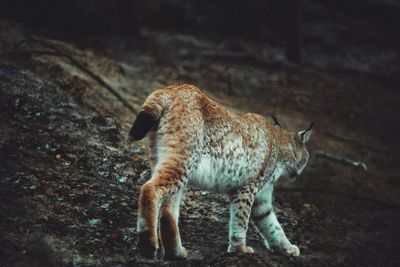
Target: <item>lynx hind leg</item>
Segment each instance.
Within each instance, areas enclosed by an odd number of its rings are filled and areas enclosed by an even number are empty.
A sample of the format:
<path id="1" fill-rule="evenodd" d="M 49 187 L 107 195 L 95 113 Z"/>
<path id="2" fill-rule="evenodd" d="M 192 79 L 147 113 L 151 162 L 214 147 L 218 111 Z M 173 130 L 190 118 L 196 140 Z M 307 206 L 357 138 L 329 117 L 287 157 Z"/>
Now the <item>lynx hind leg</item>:
<path id="1" fill-rule="evenodd" d="M 163 115 L 160 119 L 156 135 L 157 141 L 152 143 L 157 145 L 153 148 L 156 152 L 155 166 L 153 168 L 154 173 L 151 179 L 143 185 L 139 201 L 138 224 L 137 229 L 139 236 L 139 248 L 143 255 L 149 257 L 154 257 L 158 248 L 158 220 L 160 216 L 160 210 L 163 200 L 168 198 L 183 188 L 187 182 L 187 174 L 190 167 L 188 160 L 196 140 L 196 133 L 199 131 L 198 122 L 189 119 L 193 117 L 202 118 L 200 114 L 196 114 L 196 110 L 191 110 L 191 116 L 186 116 L 189 112 L 186 105 L 181 105 L 177 104 Z M 181 256 L 185 254 L 183 248 L 180 252 L 181 245 L 178 239 L 169 238 L 166 234 L 174 231 L 178 234 L 177 221 L 175 223 L 175 213 L 171 212 L 165 212 L 161 221 L 160 230 L 165 234 L 161 234 L 165 244 L 170 243 L 173 245 L 165 246 L 167 255 Z M 179 249 L 174 252 L 174 247 Z M 183 129 L 182 125 L 185 125 L 185 129 Z"/>
<path id="2" fill-rule="evenodd" d="M 175 160 L 169 160 L 167 165 L 165 162 L 155 173 L 150 180 L 143 185 L 141 191 L 139 199 L 139 208 L 137 225 L 138 237 L 138 244 L 140 252 L 146 257 L 151 258 L 155 257 L 159 246 L 158 241 L 158 221 L 160 213 L 160 210 L 163 199 L 167 199 L 172 195 L 179 191 L 184 186 L 186 179 L 183 175 L 184 171 L 182 166 Z M 171 225 L 170 230 L 174 224 L 168 223 L 172 220 L 165 220 L 168 216 L 163 219 L 163 225 Z M 172 213 L 166 213 L 172 215 Z"/>
<path id="3" fill-rule="evenodd" d="M 170 260 L 177 259 L 182 259 L 187 258 L 188 254 L 186 250 L 182 245 L 178 226 L 179 218 L 179 211 L 183 188 L 169 198 L 165 200 L 161 208 L 160 225 L 161 240 L 164 250 L 165 258 Z"/>
<path id="4" fill-rule="evenodd" d="M 142 255 L 148 258 L 152 258 L 156 256 L 156 253 L 158 248 L 157 221 L 159 210 L 159 204 L 161 197 L 155 186 L 153 181 L 151 180 L 143 184 L 139 198 L 139 207 L 137 224 L 138 238 L 138 246 L 140 251 Z"/>

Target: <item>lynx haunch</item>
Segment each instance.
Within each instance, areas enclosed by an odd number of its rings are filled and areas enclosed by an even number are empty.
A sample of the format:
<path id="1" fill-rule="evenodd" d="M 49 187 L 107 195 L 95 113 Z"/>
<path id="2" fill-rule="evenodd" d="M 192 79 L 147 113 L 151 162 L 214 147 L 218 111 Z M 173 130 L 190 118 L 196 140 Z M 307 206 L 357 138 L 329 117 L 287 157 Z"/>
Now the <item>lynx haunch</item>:
<path id="1" fill-rule="evenodd" d="M 301 173 L 307 164 L 309 157 L 305 144 L 310 138 L 312 125 L 306 130 L 294 133 L 284 130 L 277 122 L 273 123 L 262 116 L 253 113 L 241 114 L 230 111 L 210 98 L 200 89 L 191 85 L 184 84 L 169 87 L 155 91 L 145 101 L 129 133 L 129 137 L 134 140 L 142 139 L 148 132 L 150 140 L 150 160 L 153 177 L 142 186 L 140 195 L 137 225 L 139 249 L 145 257 L 154 257 L 159 246 L 159 238 L 164 249 L 165 258 L 172 259 L 186 258 L 188 254 L 181 242 L 178 226 L 180 201 L 185 187 L 190 186 L 204 190 L 225 193 L 230 197 L 229 245 L 228 252 L 253 253 L 253 248 L 246 246 L 246 237 L 249 221 L 252 221 L 264 241 L 265 248 L 296 257 L 300 254 L 298 247 L 291 244 L 277 219 L 272 207 L 272 195 L 274 182 L 283 175 L 288 175 L 293 178 Z"/>

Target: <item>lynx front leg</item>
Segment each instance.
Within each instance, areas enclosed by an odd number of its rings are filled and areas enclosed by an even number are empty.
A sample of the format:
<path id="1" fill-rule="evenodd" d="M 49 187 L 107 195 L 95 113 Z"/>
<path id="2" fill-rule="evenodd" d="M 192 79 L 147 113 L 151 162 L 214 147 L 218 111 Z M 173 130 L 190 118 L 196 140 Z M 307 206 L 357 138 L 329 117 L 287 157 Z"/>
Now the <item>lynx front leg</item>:
<path id="1" fill-rule="evenodd" d="M 254 200 L 254 192 L 248 188 L 245 188 L 241 190 L 231 198 L 230 209 L 229 237 L 229 243 L 228 252 L 254 253 L 254 250 L 250 247 L 246 246 L 246 237 L 248 226 L 251 210 L 252 205 Z"/>
<path id="2" fill-rule="evenodd" d="M 264 189 L 258 193 L 255 200 L 253 205 L 251 217 L 261 236 L 263 237 L 265 245 L 267 249 L 272 249 L 287 255 L 294 256 L 299 256 L 300 252 L 297 246 L 291 244 L 277 219 L 272 207 L 272 195 L 273 187 L 271 186 Z"/>
<path id="3" fill-rule="evenodd" d="M 188 256 L 186 249 L 182 246 L 179 231 L 178 225 L 179 217 L 179 211 L 182 194 L 183 189 L 181 189 L 164 202 L 161 209 L 160 227 L 162 246 L 163 244 L 166 259 L 182 259 Z"/>

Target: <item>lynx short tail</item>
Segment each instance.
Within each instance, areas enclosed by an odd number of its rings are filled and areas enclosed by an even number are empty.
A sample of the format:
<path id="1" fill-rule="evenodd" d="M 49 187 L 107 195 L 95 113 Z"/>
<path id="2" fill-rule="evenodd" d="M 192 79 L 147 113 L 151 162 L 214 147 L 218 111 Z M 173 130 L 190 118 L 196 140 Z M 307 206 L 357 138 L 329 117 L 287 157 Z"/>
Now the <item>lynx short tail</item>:
<path id="1" fill-rule="evenodd" d="M 142 107 L 142 109 L 137 116 L 128 134 L 128 138 L 132 140 L 141 140 L 153 127 L 157 125 L 160 118 L 164 110 L 170 103 L 170 98 L 168 95 L 168 88 L 163 90 L 158 90 L 154 92 L 147 98 Z"/>
<path id="2" fill-rule="evenodd" d="M 134 140 L 140 140 L 145 137 L 145 136 L 156 123 L 157 123 L 158 119 L 154 117 L 154 115 L 153 114 L 146 111 L 141 111 L 138 115 L 129 132 L 129 139 Z"/>

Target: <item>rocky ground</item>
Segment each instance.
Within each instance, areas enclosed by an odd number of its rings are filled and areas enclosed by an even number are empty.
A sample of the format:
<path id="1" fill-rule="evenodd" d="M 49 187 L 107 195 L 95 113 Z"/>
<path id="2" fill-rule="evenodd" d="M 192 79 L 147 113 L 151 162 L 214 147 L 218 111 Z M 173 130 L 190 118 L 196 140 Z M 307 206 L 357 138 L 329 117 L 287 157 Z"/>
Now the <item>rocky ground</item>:
<path id="1" fill-rule="evenodd" d="M 375 48 L 375 57 L 367 62 L 353 51 L 370 52 L 366 46 L 352 47 L 342 61 L 313 53 L 301 68 L 282 61 L 282 52 L 273 47 L 243 40 L 211 40 L 170 33 L 143 31 L 140 40 L 129 40 L 118 37 L 76 39 L 48 36 L 6 21 L 0 21 L 0 158 L 0 266 L 337 266 L 396 266 L 400 264 L 398 235 L 400 231 L 400 181 L 398 175 L 399 121 L 398 114 L 400 110 L 398 84 L 396 79 L 384 75 L 383 66 L 393 61 L 393 52 L 384 47 Z M 267 115 L 273 112 L 288 129 L 297 130 L 307 126 L 310 120 L 318 121 L 310 146 L 311 151 L 322 150 L 367 163 L 368 171 L 320 158 L 313 153 L 309 167 L 295 183 L 278 186 L 275 199 L 278 216 L 290 240 L 299 246 L 302 254 L 296 258 L 289 258 L 265 251 L 253 228 L 248 235 L 249 243 L 257 252 L 252 255 L 231 255 L 226 253 L 228 229 L 227 199 L 221 195 L 189 190 L 182 205 L 180 226 L 184 245 L 190 252 L 189 260 L 173 262 L 146 259 L 139 256 L 136 245 L 136 226 L 137 198 L 140 187 L 150 176 L 146 155 L 146 141 L 131 143 L 125 140 L 126 133 L 144 99 L 151 91 L 178 82 L 190 82 L 202 87 L 220 102 L 237 111 L 252 111 Z M 128 108 L 110 89 L 115 90 L 128 104 Z M 391 74 L 399 70 L 391 67 Z"/>

